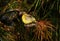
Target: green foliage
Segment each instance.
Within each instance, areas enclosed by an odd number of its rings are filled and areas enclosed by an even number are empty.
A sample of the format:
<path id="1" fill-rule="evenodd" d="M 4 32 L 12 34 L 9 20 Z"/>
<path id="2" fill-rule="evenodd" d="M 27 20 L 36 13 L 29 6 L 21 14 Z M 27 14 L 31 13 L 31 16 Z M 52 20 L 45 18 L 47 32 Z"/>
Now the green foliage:
<path id="1" fill-rule="evenodd" d="M 33 28 L 26 28 L 26 27 L 24 27 L 24 24 L 22 23 L 21 16 L 19 16 L 17 11 L 13 11 L 13 12 L 11 12 L 9 11 L 11 9 L 12 10 L 12 9 L 19 9 L 21 13 L 21 11 L 24 11 L 27 12 L 28 14 L 30 14 L 36 18 L 37 21 L 39 21 L 39 20 L 46 20 L 47 19 L 48 21 L 51 21 L 53 25 L 56 27 L 56 31 L 55 32 L 52 32 L 53 36 L 52 36 L 53 41 L 58 41 L 58 39 L 57 38 L 60 33 L 58 34 L 58 32 L 60 32 L 59 28 L 60 29 L 59 27 L 60 27 L 60 25 L 59 25 L 60 23 L 59 23 L 60 18 L 59 18 L 59 14 L 58 14 L 58 0 L 20 0 L 20 1 L 19 0 L 4 0 L 2 1 L 2 0 L 0 0 L 0 21 L 2 21 L 2 19 L 1 19 L 2 17 L 7 15 L 8 19 L 4 19 L 8 21 L 4 23 L 4 22 L 2 22 L 3 24 L 0 23 L 0 38 L 2 41 L 39 41 L 37 38 L 36 39 L 34 38 L 34 33 L 33 33 L 33 30 L 32 30 Z M 13 18 L 12 16 L 14 16 L 16 14 L 16 17 Z M 10 25 L 7 25 L 10 22 L 12 23 Z M 4 25 L 9 26 L 5 28 Z M 60 12 L 60 6 L 59 6 L 59 12 Z M 11 17 L 11 20 L 9 20 L 10 17 Z M 10 38 L 7 38 L 8 35 Z M 8 27 L 10 30 L 8 31 Z M 12 27 L 14 30 L 12 30 Z M 12 38 L 12 37 L 15 37 L 15 38 Z M 27 30 L 29 29 L 30 31 Z M 11 38 L 10 36 L 12 36 Z M 13 13 L 15 13 L 13 14 Z M 12 25 L 12 24 L 14 24 Z M 10 27 L 10 26 L 12 26 Z M 2 28 L 4 28 L 2 29 Z M 16 38 L 16 37 L 18 37 Z M 7 12 L 8 11 L 8 12 Z M 17 13 L 16 12 L 17 12 Z M 11 28 L 11 29 L 10 28 Z M 55 29 L 55 28 L 54 29 Z M 10 35 L 10 36 L 9 36 Z M 6 39 L 7 38 L 7 39 Z M 56 39 L 56 40 L 55 40 Z"/>

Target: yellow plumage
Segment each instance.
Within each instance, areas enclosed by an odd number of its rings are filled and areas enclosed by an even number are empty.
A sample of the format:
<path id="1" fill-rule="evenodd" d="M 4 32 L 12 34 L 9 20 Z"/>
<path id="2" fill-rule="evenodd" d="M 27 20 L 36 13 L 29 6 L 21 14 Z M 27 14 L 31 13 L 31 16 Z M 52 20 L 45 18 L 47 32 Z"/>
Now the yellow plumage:
<path id="1" fill-rule="evenodd" d="M 28 24 L 34 22 L 36 22 L 36 19 L 30 15 L 25 12 L 24 12 L 22 16 L 22 20 L 24 24 Z"/>

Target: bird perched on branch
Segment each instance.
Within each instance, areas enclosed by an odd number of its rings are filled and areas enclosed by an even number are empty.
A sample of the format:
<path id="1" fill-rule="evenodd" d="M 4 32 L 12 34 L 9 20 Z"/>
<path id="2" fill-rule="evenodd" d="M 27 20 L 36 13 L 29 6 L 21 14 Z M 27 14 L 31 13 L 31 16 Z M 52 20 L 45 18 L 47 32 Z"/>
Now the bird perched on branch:
<path id="1" fill-rule="evenodd" d="M 36 19 L 32 16 L 28 14 L 25 12 L 23 12 L 22 19 L 22 20 L 24 24 L 28 24 L 36 22 Z"/>
<path id="2" fill-rule="evenodd" d="M 31 15 L 26 13 L 27 12 L 21 12 L 18 14 L 22 15 L 22 21 L 25 25 L 26 26 L 30 27 L 35 25 L 36 21 L 36 19 L 32 16 Z"/>

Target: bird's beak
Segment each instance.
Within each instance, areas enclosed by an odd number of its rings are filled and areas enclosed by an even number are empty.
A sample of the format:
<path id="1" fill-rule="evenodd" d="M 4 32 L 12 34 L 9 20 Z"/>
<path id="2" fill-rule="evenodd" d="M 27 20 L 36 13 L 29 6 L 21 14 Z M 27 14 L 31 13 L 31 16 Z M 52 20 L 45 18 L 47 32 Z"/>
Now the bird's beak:
<path id="1" fill-rule="evenodd" d="M 20 17 L 23 13 L 24 12 L 19 12 Z"/>

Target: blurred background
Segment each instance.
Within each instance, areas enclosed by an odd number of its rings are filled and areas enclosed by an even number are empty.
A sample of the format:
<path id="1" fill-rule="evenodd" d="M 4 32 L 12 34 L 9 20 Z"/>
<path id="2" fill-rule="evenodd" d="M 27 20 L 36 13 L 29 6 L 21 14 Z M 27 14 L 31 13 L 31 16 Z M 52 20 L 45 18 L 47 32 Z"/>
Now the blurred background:
<path id="1" fill-rule="evenodd" d="M 59 29 L 60 25 L 60 9 L 59 0 L 0 0 L 0 41 L 60 41 L 60 27 Z M 19 15 L 19 12 L 27 12 L 25 13 L 29 14 L 35 18 L 37 22 L 36 26 L 37 25 L 38 26 L 26 27 L 24 26 L 24 22 L 23 24 L 21 17 L 23 17 Z M 40 26 L 42 27 L 39 27 Z"/>

